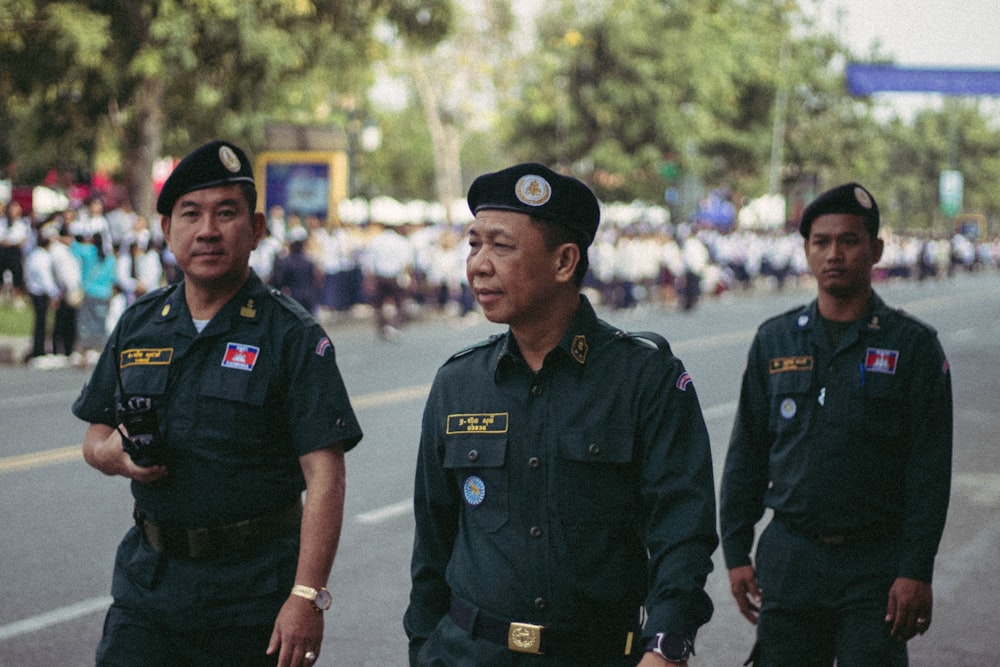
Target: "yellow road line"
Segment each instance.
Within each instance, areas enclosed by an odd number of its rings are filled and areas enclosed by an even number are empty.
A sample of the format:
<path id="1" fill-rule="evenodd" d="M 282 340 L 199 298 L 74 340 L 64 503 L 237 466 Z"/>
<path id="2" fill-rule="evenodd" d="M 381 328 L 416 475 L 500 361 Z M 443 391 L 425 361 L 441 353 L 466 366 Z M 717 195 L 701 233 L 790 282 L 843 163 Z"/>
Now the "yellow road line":
<path id="1" fill-rule="evenodd" d="M 0 458 L 0 473 L 4 473 L 40 467 L 48 465 L 82 458 L 81 444 L 66 447 L 10 457 Z"/>

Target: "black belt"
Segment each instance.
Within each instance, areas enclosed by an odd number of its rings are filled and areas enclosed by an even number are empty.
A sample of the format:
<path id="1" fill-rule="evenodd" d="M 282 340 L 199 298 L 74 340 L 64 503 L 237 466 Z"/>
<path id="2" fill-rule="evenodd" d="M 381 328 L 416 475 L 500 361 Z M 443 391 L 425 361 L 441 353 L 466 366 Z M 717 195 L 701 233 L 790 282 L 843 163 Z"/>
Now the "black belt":
<path id="1" fill-rule="evenodd" d="M 812 532 L 799 528 L 786 518 L 776 514 L 775 518 L 790 532 L 800 535 L 826 546 L 849 546 L 876 540 L 893 534 L 897 531 L 896 527 L 886 525 L 865 527 L 854 529 L 848 531 L 828 533 L 820 532 Z"/>
<path id="2" fill-rule="evenodd" d="M 134 507 L 134 516 L 137 526 L 147 542 L 156 551 L 162 554 L 199 559 L 219 556 L 265 544 L 300 527 L 302 514 L 302 501 L 295 501 L 275 511 L 228 525 L 204 528 L 175 528 L 152 523 L 138 507 Z"/>
<path id="3" fill-rule="evenodd" d="M 591 632 L 550 628 L 539 625 L 512 621 L 496 617 L 459 599 L 452 597 L 450 605 L 449 615 L 456 624 L 471 636 L 505 646 L 510 650 L 525 653 L 572 657 L 588 656 L 613 658 L 638 654 L 644 650 L 638 645 L 639 633 L 638 628 L 632 631 L 610 629 Z"/>

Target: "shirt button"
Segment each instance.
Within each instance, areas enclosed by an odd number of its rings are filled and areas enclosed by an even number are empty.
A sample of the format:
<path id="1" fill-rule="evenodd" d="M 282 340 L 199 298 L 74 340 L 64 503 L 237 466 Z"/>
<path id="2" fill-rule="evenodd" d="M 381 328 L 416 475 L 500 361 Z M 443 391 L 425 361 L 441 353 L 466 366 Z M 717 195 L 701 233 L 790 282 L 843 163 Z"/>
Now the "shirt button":
<path id="1" fill-rule="evenodd" d="M 528 459 L 528 464 L 530 468 L 535 469 L 539 468 L 541 464 L 539 457 L 532 457 Z"/>
<path id="2" fill-rule="evenodd" d="M 536 526 L 532 526 L 529 531 L 529 534 L 534 538 L 538 538 L 542 536 L 542 531 L 540 527 Z"/>
<path id="3" fill-rule="evenodd" d="M 530 392 L 531 396 L 536 397 L 542 394 L 542 389 L 540 385 L 534 385 L 533 387 L 532 385 Z"/>
<path id="4" fill-rule="evenodd" d="M 540 597 L 534 600 L 534 606 L 539 610 L 545 610 L 547 606 L 547 602 L 544 598 Z"/>
<path id="5" fill-rule="evenodd" d="M 337 418 L 335 422 L 336 426 L 341 428 L 345 427 L 346 423 L 344 419 L 342 418 Z"/>
<path id="6" fill-rule="evenodd" d="M 601 446 L 597 443 L 591 443 L 588 447 L 588 451 L 590 454 L 595 456 L 601 454 Z"/>
<path id="7" fill-rule="evenodd" d="M 477 450 L 471 450 L 468 454 L 468 459 L 473 462 L 477 461 L 479 457 L 479 454 Z"/>

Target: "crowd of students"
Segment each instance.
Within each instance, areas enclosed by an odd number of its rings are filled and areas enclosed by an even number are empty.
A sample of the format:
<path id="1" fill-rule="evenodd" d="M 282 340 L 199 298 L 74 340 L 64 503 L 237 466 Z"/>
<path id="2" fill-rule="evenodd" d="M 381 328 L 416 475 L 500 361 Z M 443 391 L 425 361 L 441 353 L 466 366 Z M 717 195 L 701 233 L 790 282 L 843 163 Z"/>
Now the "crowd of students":
<path id="1" fill-rule="evenodd" d="M 57 210 L 41 219 L 26 214 L 18 202 L 0 203 L 0 272 L 5 300 L 34 310 L 34 331 L 26 362 L 41 368 L 93 364 L 124 307 L 146 292 L 180 278 L 158 226 L 124 203 L 106 212 L 101 198 L 95 197 L 84 205 Z M 326 324 L 347 318 L 370 317 L 379 339 L 397 340 L 407 320 L 431 314 L 472 317 L 474 302 L 465 277 L 465 219 L 450 225 L 420 221 L 389 225 L 373 220 L 360 224 L 331 224 L 315 215 L 296 215 L 273 205 L 268 212 L 268 233 L 251 256 L 251 266 L 265 282 L 292 295 Z M 589 249 L 591 268 L 584 285 L 594 300 L 611 308 L 630 308 L 644 303 L 690 311 L 701 298 L 762 287 L 780 289 L 809 275 L 797 231 L 721 230 L 707 225 L 671 224 L 660 219 L 606 227 Z M 974 241 L 958 234 L 952 237 L 883 233 L 887 248 L 875 270 L 875 279 L 924 279 L 950 276 L 957 270 L 996 269 L 1000 261 L 1000 239 Z"/>

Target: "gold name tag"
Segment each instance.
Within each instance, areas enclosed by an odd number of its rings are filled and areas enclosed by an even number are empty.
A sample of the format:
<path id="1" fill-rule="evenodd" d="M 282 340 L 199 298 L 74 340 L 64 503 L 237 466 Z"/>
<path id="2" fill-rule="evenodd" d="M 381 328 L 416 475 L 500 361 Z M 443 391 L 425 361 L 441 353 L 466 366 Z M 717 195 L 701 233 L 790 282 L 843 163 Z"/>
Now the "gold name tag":
<path id="1" fill-rule="evenodd" d="M 124 350 L 120 356 L 120 367 L 124 368 L 135 365 L 170 365 L 172 358 L 173 348 L 164 348 L 160 349 L 134 349 Z"/>
<path id="2" fill-rule="evenodd" d="M 813 367 L 813 356 L 795 356 L 793 357 L 783 357 L 771 359 L 769 363 L 769 374 L 775 374 L 792 371 L 811 371 Z"/>
<path id="3" fill-rule="evenodd" d="M 478 433 L 499 434 L 507 433 L 508 428 L 508 413 L 484 413 L 482 414 L 456 414 L 448 415 L 447 422 L 446 435 Z"/>

